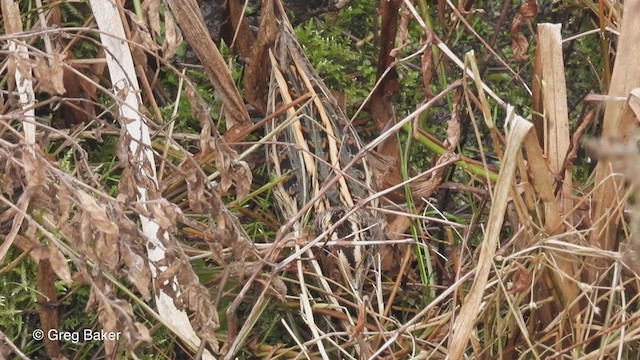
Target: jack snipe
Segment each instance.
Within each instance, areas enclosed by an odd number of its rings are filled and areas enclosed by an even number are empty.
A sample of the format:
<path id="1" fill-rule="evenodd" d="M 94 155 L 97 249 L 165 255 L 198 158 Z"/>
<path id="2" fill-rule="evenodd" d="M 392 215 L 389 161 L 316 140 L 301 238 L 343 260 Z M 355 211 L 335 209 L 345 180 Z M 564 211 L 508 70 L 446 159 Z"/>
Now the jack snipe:
<path id="1" fill-rule="evenodd" d="M 364 209 L 358 202 L 371 194 L 372 173 L 364 157 L 347 168 L 362 148 L 358 135 L 341 109 L 304 54 L 293 34 L 289 24 L 285 22 L 280 27 L 272 58 L 272 69 L 268 109 L 269 113 L 308 93 L 312 98 L 302 106 L 290 108 L 286 115 L 276 119 L 267 127 L 269 131 L 279 130 L 276 135 L 277 140 L 266 148 L 270 173 L 273 178 L 287 177 L 274 190 L 281 217 L 286 221 L 297 215 L 304 206 L 311 202 L 312 206 L 292 229 L 299 234 L 310 229 L 315 236 L 328 232 L 324 240 L 334 243 L 324 254 L 335 261 L 328 261 L 337 268 L 356 290 L 360 290 L 367 275 L 376 248 L 372 246 L 358 246 L 358 242 L 383 239 L 385 235 L 385 220 L 375 209 L 378 205 L 375 199 Z M 333 179 L 335 186 L 324 186 Z M 332 272 L 324 266 L 325 275 Z"/>

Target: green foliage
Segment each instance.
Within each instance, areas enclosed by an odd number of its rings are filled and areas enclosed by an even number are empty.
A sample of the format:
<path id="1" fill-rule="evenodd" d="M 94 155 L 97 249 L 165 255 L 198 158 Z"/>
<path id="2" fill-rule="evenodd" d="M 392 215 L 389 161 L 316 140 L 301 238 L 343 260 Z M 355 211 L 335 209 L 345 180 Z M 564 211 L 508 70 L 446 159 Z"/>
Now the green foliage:
<path id="1" fill-rule="evenodd" d="M 376 72 L 375 64 L 377 60 L 373 56 L 373 45 L 367 41 L 360 49 L 356 45 L 357 41 L 366 37 L 373 32 L 373 17 L 369 15 L 376 12 L 375 2 L 358 2 L 340 12 L 336 19 L 332 19 L 331 15 L 326 15 L 309 21 L 296 28 L 296 34 L 310 60 L 321 77 L 331 89 L 344 92 L 350 100 L 365 99 L 375 82 Z"/>
<path id="2" fill-rule="evenodd" d="M 61 12 L 62 22 L 70 26 L 79 26 L 77 27 L 83 26 L 86 19 L 81 10 L 74 4 L 70 2 L 64 2 L 64 1 L 60 3 L 60 8 Z"/>
<path id="3" fill-rule="evenodd" d="M 20 264 L 0 277 L 0 318 L 0 329 L 11 339 L 15 339 L 21 336 L 26 332 L 37 324 L 37 316 L 26 309 L 35 309 L 37 301 L 36 281 L 34 276 L 37 272 L 37 265 L 32 261 L 20 261 Z M 18 253 L 12 249 L 9 252 L 8 259 L 13 260 Z"/>
<path id="4" fill-rule="evenodd" d="M 35 341 L 32 337 L 32 333 L 37 329 L 42 329 L 39 319 L 38 304 L 37 275 L 39 270 L 37 264 L 29 258 L 25 258 L 14 268 L 0 276 L 0 315 L 0 328 L 15 344 L 21 344 L 21 350 L 30 357 L 41 358 L 45 355 L 42 341 Z M 58 291 L 58 300 L 66 299 L 63 303 L 53 304 L 59 308 L 60 331 L 77 331 L 84 328 L 91 328 L 91 324 L 95 324 L 97 314 L 78 310 L 84 308 L 89 297 L 89 289 L 85 285 L 73 290 L 73 296 L 65 297 L 64 295 L 70 292 L 70 288 L 61 281 L 56 281 L 55 286 Z M 81 350 L 86 352 L 91 345 L 93 353 L 101 346 L 101 341 L 91 344 L 63 342 L 65 354 L 78 354 Z M 18 254 L 13 248 L 8 255 L 8 263 L 13 260 Z"/>

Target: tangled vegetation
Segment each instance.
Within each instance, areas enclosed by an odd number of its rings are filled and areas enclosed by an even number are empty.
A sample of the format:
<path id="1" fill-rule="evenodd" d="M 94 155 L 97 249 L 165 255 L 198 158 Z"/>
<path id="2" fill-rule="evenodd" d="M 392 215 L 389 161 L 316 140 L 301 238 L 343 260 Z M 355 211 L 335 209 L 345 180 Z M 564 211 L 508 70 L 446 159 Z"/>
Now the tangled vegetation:
<path id="1" fill-rule="evenodd" d="M 634 358 L 639 351 L 638 282 L 637 135 L 640 89 L 640 0 L 536 2 L 358 0 L 346 1 L 206 1 L 187 0 L 79 1 L 1 0 L 0 76 L 0 358 L 306 358 L 311 359 Z"/>

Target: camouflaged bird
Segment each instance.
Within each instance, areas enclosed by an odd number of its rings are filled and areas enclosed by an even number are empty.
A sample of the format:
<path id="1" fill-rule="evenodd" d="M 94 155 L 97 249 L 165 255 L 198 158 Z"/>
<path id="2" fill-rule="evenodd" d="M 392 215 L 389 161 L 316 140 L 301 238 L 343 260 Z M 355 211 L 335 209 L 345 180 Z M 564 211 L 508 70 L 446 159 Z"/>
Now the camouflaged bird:
<path id="1" fill-rule="evenodd" d="M 372 173 L 364 156 L 349 168 L 344 169 L 360 152 L 362 145 L 358 135 L 330 92 L 312 67 L 294 36 L 289 24 L 282 24 L 279 29 L 272 60 L 278 66 L 272 66 L 269 101 L 268 106 L 269 114 L 309 92 L 311 100 L 301 106 L 289 109 L 287 115 L 274 120 L 268 127 L 267 131 L 272 131 L 286 120 L 287 124 L 276 136 L 277 141 L 266 147 L 270 174 L 275 179 L 285 177 L 285 181 L 279 183 L 274 190 L 281 217 L 285 220 L 293 218 L 309 201 L 314 201 L 311 208 L 293 228 L 300 234 L 310 229 L 316 237 L 343 219 L 358 202 L 371 194 Z M 385 220 L 375 209 L 379 204 L 374 200 L 364 209 L 359 209 L 352 213 L 335 230 L 330 232 L 325 240 L 351 242 L 381 240 L 385 237 Z M 335 246 L 326 250 L 324 255 L 337 261 L 340 271 L 357 291 L 361 289 L 377 248 L 370 246 Z M 324 184 L 339 176 L 335 185 L 323 190 Z M 319 199 L 313 200 L 320 193 Z"/>

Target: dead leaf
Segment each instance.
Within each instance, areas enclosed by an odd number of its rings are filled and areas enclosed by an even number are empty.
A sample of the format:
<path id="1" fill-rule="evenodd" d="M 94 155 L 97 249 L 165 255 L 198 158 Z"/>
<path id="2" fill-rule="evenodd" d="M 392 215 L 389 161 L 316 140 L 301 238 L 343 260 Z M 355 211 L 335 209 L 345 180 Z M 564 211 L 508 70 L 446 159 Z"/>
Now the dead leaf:
<path id="1" fill-rule="evenodd" d="M 58 190 L 55 196 L 58 201 L 57 213 L 58 215 L 58 224 L 61 226 L 66 223 L 69 218 L 72 203 L 69 189 L 65 183 L 61 182 L 59 186 Z"/>
<path id="2" fill-rule="evenodd" d="M 156 36 L 161 34 L 161 25 L 159 9 L 161 4 L 162 4 L 161 0 L 147 0 L 143 2 L 142 7 L 145 12 L 148 24 L 151 29 Z"/>
<path id="3" fill-rule="evenodd" d="M 514 54 L 514 58 L 518 61 L 529 61 L 528 53 L 529 43 L 525 36 L 521 34 L 520 29 L 521 25 L 535 16 L 538 11 L 538 5 L 537 0 L 527 0 L 520 8 L 512 23 L 511 30 L 512 45 Z"/>
<path id="4" fill-rule="evenodd" d="M 37 61 L 34 70 L 35 77 L 38 81 L 39 87 L 41 91 L 54 95 L 62 95 L 66 93 L 66 90 L 64 84 L 64 70 L 62 66 L 62 60 L 64 60 L 65 56 L 60 54 L 55 54 L 49 63 L 44 57 L 40 57 Z"/>
<path id="5" fill-rule="evenodd" d="M 79 189 L 76 193 L 79 200 L 84 211 L 90 215 L 92 221 L 92 225 L 96 227 L 100 231 L 110 235 L 118 235 L 119 231 L 117 226 L 108 217 L 105 209 L 97 203 L 95 199 L 83 191 Z"/>
<path id="6" fill-rule="evenodd" d="M 459 144 L 461 133 L 460 121 L 459 102 L 455 100 L 454 109 L 451 115 L 451 118 L 448 123 L 447 132 L 447 138 L 445 144 L 448 151 L 454 153 Z M 460 100 L 460 93 L 456 93 L 456 100 Z"/>
<path id="7" fill-rule="evenodd" d="M 165 12 L 165 40 L 162 47 L 163 49 L 163 59 L 167 60 L 173 58 L 175 55 L 177 50 L 183 41 L 182 35 L 179 28 L 176 25 L 173 17 L 170 12 Z"/>
<path id="8" fill-rule="evenodd" d="M 22 152 L 22 159 L 25 177 L 27 182 L 27 193 L 29 194 L 41 192 L 39 191 L 45 183 L 46 177 L 45 171 L 46 167 L 37 156 L 35 150 L 26 146 Z"/>
<path id="9" fill-rule="evenodd" d="M 120 246 L 124 247 L 121 252 L 123 260 L 127 268 L 127 277 L 141 294 L 143 299 L 147 301 L 150 299 L 150 294 L 151 274 L 147 260 L 141 256 L 139 254 L 140 249 L 136 250 L 131 248 L 131 244 L 126 241 L 122 241 Z"/>
<path id="10" fill-rule="evenodd" d="M 81 190 L 78 190 L 77 195 L 83 212 L 82 212 L 79 230 L 81 239 L 85 246 L 93 243 L 94 248 L 86 247 L 87 256 L 93 255 L 92 260 L 99 261 L 110 269 L 114 269 L 118 266 L 119 260 L 119 251 L 118 247 L 119 229 L 117 225 L 108 217 L 105 209 L 97 203 L 95 199 Z"/>
<path id="11" fill-rule="evenodd" d="M 433 93 L 431 90 L 430 86 L 434 71 L 433 64 L 433 50 L 432 46 L 433 40 L 433 35 L 430 31 L 427 36 L 426 45 L 425 49 L 421 57 L 421 62 L 422 82 L 425 95 L 427 99 L 433 97 Z"/>
<path id="12" fill-rule="evenodd" d="M 49 262 L 51 263 L 51 267 L 59 278 L 68 284 L 72 283 L 71 271 L 66 258 L 62 253 L 57 247 L 56 245 L 52 244 L 48 247 L 49 253 Z"/>
<path id="13" fill-rule="evenodd" d="M 509 290 L 509 293 L 514 294 L 518 294 L 527 291 L 531 287 L 532 283 L 532 273 L 528 269 L 518 262 L 514 262 L 514 263 L 518 269 L 517 276 L 515 281 Z"/>

